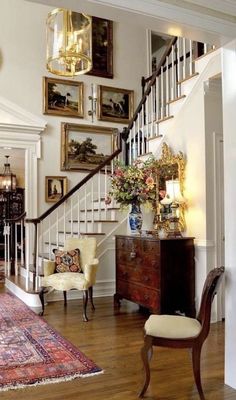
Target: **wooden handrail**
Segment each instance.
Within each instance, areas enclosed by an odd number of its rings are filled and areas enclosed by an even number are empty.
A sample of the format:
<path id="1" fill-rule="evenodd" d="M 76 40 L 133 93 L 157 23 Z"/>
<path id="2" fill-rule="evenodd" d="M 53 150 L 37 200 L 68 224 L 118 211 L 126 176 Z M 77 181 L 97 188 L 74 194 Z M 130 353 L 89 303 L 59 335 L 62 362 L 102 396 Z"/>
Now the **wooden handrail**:
<path id="1" fill-rule="evenodd" d="M 87 182 L 95 175 L 101 170 L 120 153 L 122 149 L 122 144 L 120 138 L 119 139 L 119 148 L 111 155 L 95 168 L 87 175 L 77 184 L 67 193 L 57 202 L 47 210 L 40 216 L 36 218 L 30 219 L 28 218 L 24 221 L 27 223 L 32 223 L 36 224 L 41 222 L 42 221 L 55 210 L 62 204 L 70 197 Z"/>
<path id="2" fill-rule="evenodd" d="M 171 53 L 172 47 L 175 43 L 177 41 L 177 37 L 174 37 L 170 42 L 160 61 L 156 70 L 152 75 L 150 79 L 147 87 L 143 95 L 141 100 L 138 105 L 136 110 L 134 113 L 133 117 L 130 122 L 128 126 L 128 130 L 131 130 L 135 120 L 137 119 L 138 115 L 142 108 L 142 106 L 146 101 L 146 99 L 149 94 L 151 90 L 151 88 L 154 84 L 156 80 L 157 76 L 159 76 L 161 72 L 161 68 L 163 65 L 167 56 Z"/>
<path id="3" fill-rule="evenodd" d="M 0 221 L 1 220 L 8 223 L 14 223 L 19 221 L 25 218 L 26 214 L 26 212 L 23 212 L 22 214 L 15 218 L 9 219 L 1 219 L 0 217 Z"/>

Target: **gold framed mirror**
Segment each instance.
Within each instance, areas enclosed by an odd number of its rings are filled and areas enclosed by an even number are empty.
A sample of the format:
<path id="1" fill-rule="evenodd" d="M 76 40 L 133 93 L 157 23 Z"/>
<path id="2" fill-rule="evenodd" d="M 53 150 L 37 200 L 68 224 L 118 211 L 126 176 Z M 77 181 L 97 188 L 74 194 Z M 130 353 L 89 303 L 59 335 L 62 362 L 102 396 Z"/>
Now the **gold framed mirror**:
<path id="1" fill-rule="evenodd" d="M 172 205 L 172 211 L 170 205 L 171 201 L 165 201 L 167 198 L 167 186 L 166 182 L 179 182 L 179 191 L 183 201 L 179 202 L 177 209 L 178 211 L 178 223 L 180 231 L 184 231 L 186 227 L 185 220 L 184 212 L 185 208 L 185 204 L 183 196 L 184 185 L 185 171 L 186 160 L 182 152 L 179 152 L 175 155 L 165 141 L 162 146 L 162 150 L 161 157 L 155 161 L 156 181 L 156 211 L 154 219 L 154 228 L 156 232 L 163 228 L 166 232 L 170 232 L 171 216 L 173 212 L 173 202 Z"/>

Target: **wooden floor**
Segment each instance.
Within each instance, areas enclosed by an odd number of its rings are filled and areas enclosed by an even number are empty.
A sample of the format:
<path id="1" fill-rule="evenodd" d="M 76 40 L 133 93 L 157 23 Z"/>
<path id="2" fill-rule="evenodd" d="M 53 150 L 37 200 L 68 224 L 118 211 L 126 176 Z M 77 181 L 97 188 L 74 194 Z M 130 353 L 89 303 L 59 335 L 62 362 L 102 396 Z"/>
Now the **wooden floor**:
<path id="1" fill-rule="evenodd" d="M 147 316 L 139 312 L 138 307 L 131 303 L 123 301 L 121 309 L 114 310 L 112 298 L 95 299 L 96 312 L 89 312 L 90 322 L 84 323 L 81 319 L 81 300 L 71 300 L 65 310 L 61 302 L 50 303 L 46 307 L 45 320 L 95 362 L 104 369 L 104 374 L 63 383 L 46 385 L 23 389 L 1 392 L 1 400 L 135 400 L 143 378 L 140 356 L 140 348 L 142 344 L 142 329 Z M 190 352 L 186 350 L 161 349 L 155 348 L 152 362 L 151 383 L 145 398 L 149 400 L 178 400 L 199 399 L 195 387 L 192 373 Z M 223 323 L 212 324 L 210 335 L 204 347 L 202 355 L 202 378 L 206 399 L 219 400 L 225 399 L 229 400 L 236 399 L 236 392 L 223 384 L 223 369 L 224 327 Z"/>

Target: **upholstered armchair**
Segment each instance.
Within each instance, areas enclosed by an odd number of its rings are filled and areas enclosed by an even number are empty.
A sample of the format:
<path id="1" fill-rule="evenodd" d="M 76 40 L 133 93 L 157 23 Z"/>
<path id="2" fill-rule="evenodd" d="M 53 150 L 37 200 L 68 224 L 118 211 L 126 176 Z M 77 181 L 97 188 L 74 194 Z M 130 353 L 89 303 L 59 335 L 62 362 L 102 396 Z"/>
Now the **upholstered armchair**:
<path id="1" fill-rule="evenodd" d="M 92 237 L 87 237 L 82 239 L 74 238 L 70 238 L 66 240 L 63 252 L 55 252 L 55 261 L 45 260 L 43 265 L 44 273 L 41 283 L 41 289 L 39 295 L 42 306 L 41 316 L 44 312 L 44 295 L 49 287 L 59 291 L 63 291 L 64 295 L 64 306 L 67 306 L 67 290 L 76 289 L 83 292 L 83 320 L 88 321 L 86 310 L 87 310 L 88 297 L 89 297 L 93 311 L 95 309 L 93 301 L 93 287 L 96 281 L 96 274 L 98 266 L 98 259 L 96 258 L 96 238 Z"/>

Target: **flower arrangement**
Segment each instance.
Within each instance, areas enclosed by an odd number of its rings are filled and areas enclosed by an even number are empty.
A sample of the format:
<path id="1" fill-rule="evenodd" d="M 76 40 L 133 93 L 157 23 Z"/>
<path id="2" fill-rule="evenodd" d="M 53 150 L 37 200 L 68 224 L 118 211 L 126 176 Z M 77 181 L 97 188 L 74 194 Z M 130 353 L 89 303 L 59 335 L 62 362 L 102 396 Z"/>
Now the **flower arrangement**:
<path id="1" fill-rule="evenodd" d="M 155 201 L 156 196 L 155 183 L 153 176 L 153 170 L 151 162 L 148 160 L 145 162 L 138 160 L 134 162 L 134 164 L 129 166 L 125 166 L 120 163 L 117 163 L 114 172 L 111 177 L 111 188 L 107 197 L 105 201 L 107 205 L 110 204 L 112 196 L 122 207 L 127 206 L 130 204 L 134 204 L 138 205 L 146 203 L 153 204 Z"/>

